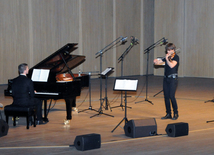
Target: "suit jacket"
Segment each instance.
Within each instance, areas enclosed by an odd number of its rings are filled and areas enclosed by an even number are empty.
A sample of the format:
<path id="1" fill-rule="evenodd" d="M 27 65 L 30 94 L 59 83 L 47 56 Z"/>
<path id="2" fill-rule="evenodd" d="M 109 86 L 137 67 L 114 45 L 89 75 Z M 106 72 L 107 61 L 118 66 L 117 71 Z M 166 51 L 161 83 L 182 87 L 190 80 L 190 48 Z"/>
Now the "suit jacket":
<path id="1" fill-rule="evenodd" d="M 15 105 L 22 106 L 26 107 L 27 106 L 31 106 L 29 105 L 33 104 L 32 99 L 33 99 L 35 94 L 34 92 L 34 88 L 32 80 L 23 75 L 19 75 L 19 76 L 14 79 L 13 78 L 12 88 L 13 104 Z"/>

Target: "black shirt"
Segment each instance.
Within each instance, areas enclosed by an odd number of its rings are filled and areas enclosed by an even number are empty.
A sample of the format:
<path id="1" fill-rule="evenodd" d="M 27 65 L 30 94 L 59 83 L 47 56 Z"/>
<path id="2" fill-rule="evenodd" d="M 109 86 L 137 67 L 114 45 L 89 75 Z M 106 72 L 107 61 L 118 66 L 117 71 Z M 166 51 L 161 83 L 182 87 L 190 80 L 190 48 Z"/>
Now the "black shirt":
<path id="1" fill-rule="evenodd" d="M 177 62 L 177 63 L 173 68 L 169 68 L 171 67 L 167 64 L 165 57 L 162 61 L 166 62 L 165 63 L 165 68 L 164 75 L 167 76 L 168 76 L 172 74 L 178 73 L 179 61 L 179 57 L 176 53 L 175 56 L 171 59 Z"/>

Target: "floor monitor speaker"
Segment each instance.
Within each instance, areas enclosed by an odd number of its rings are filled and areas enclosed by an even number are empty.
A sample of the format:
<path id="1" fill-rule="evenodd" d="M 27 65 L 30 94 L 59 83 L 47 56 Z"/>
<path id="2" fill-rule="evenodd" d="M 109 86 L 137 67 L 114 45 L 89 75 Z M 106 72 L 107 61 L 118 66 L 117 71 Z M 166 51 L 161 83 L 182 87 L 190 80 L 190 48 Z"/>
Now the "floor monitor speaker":
<path id="1" fill-rule="evenodd" d="M 172 137 L 176 137 L 188 135 L 189 130 L 188 123 L 179 122 L 179 123 L 168 124 L 165 130 L 168 136 Z"/>
<path id="2" fill-rule="evenodd" d="M 97 149 L 101 147 L 101 138 L 100 134 L 89 134 L 85 135 L 82 135 L 76 136 L 74 143 L 75 146 L 77 150 L 85 151 L 86 150 Z"/>
<path id="3" fill-rule="evenodd" d="M 150 118 L 148 119 L 143 119 L 135 120 L 131 120 L 126 123 L 124 127 L 125 135 L 129 137 L 135 138 L 139 137 L 143 137 L 155 135 L 157 134 L 157 127 L 155 118 Z"/>
<path id="4" fill-rule="evenodd" d="M 9 127 L 7 123 L 2 119 L 0 119 L 0 137 L 7 135 Z"/>

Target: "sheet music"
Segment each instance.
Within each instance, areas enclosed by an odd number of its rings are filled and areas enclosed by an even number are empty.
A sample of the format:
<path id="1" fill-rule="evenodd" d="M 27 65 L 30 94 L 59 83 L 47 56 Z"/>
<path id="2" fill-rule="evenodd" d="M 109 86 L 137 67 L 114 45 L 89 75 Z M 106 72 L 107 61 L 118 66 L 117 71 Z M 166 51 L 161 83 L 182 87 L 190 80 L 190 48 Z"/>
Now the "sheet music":
<path id="1" fill-rule="evenodd" d="M 109 67 L 105 69 L 101 74 L 101 75 L 105 75 L 113 69 L 114 68 Z"/>
<path id="2" fill-rule="evenodd" d="M 136 91 L 137 90 L 137 86 L 138 80 L 134 80 L 120 79 L 116 79 L 115 85 L 114 88 L 116 90 L 125 90 Z"/>
<path id="3" fill-rule="evenodd" d="M 50 70 L 46 69 L 33 69 L 33 73 L 31 79 L 32 81 L 43 82 L 47 82 L 49 75 Z"/>

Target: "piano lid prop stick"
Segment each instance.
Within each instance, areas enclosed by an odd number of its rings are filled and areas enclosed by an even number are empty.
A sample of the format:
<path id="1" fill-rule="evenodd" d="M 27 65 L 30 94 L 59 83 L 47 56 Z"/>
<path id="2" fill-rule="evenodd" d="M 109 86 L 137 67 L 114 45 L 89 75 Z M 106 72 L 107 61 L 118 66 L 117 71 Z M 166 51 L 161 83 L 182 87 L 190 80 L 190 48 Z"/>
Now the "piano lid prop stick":
<path id="1" fill-rule="evenodd" d="M 74 81 L 75 79 L 75 78 L 69 67 L 66 62 L 64 58 L 60 52 L 60 55 L 65 64 L 68 69 L 69 75 L 70 73 Z"/>

